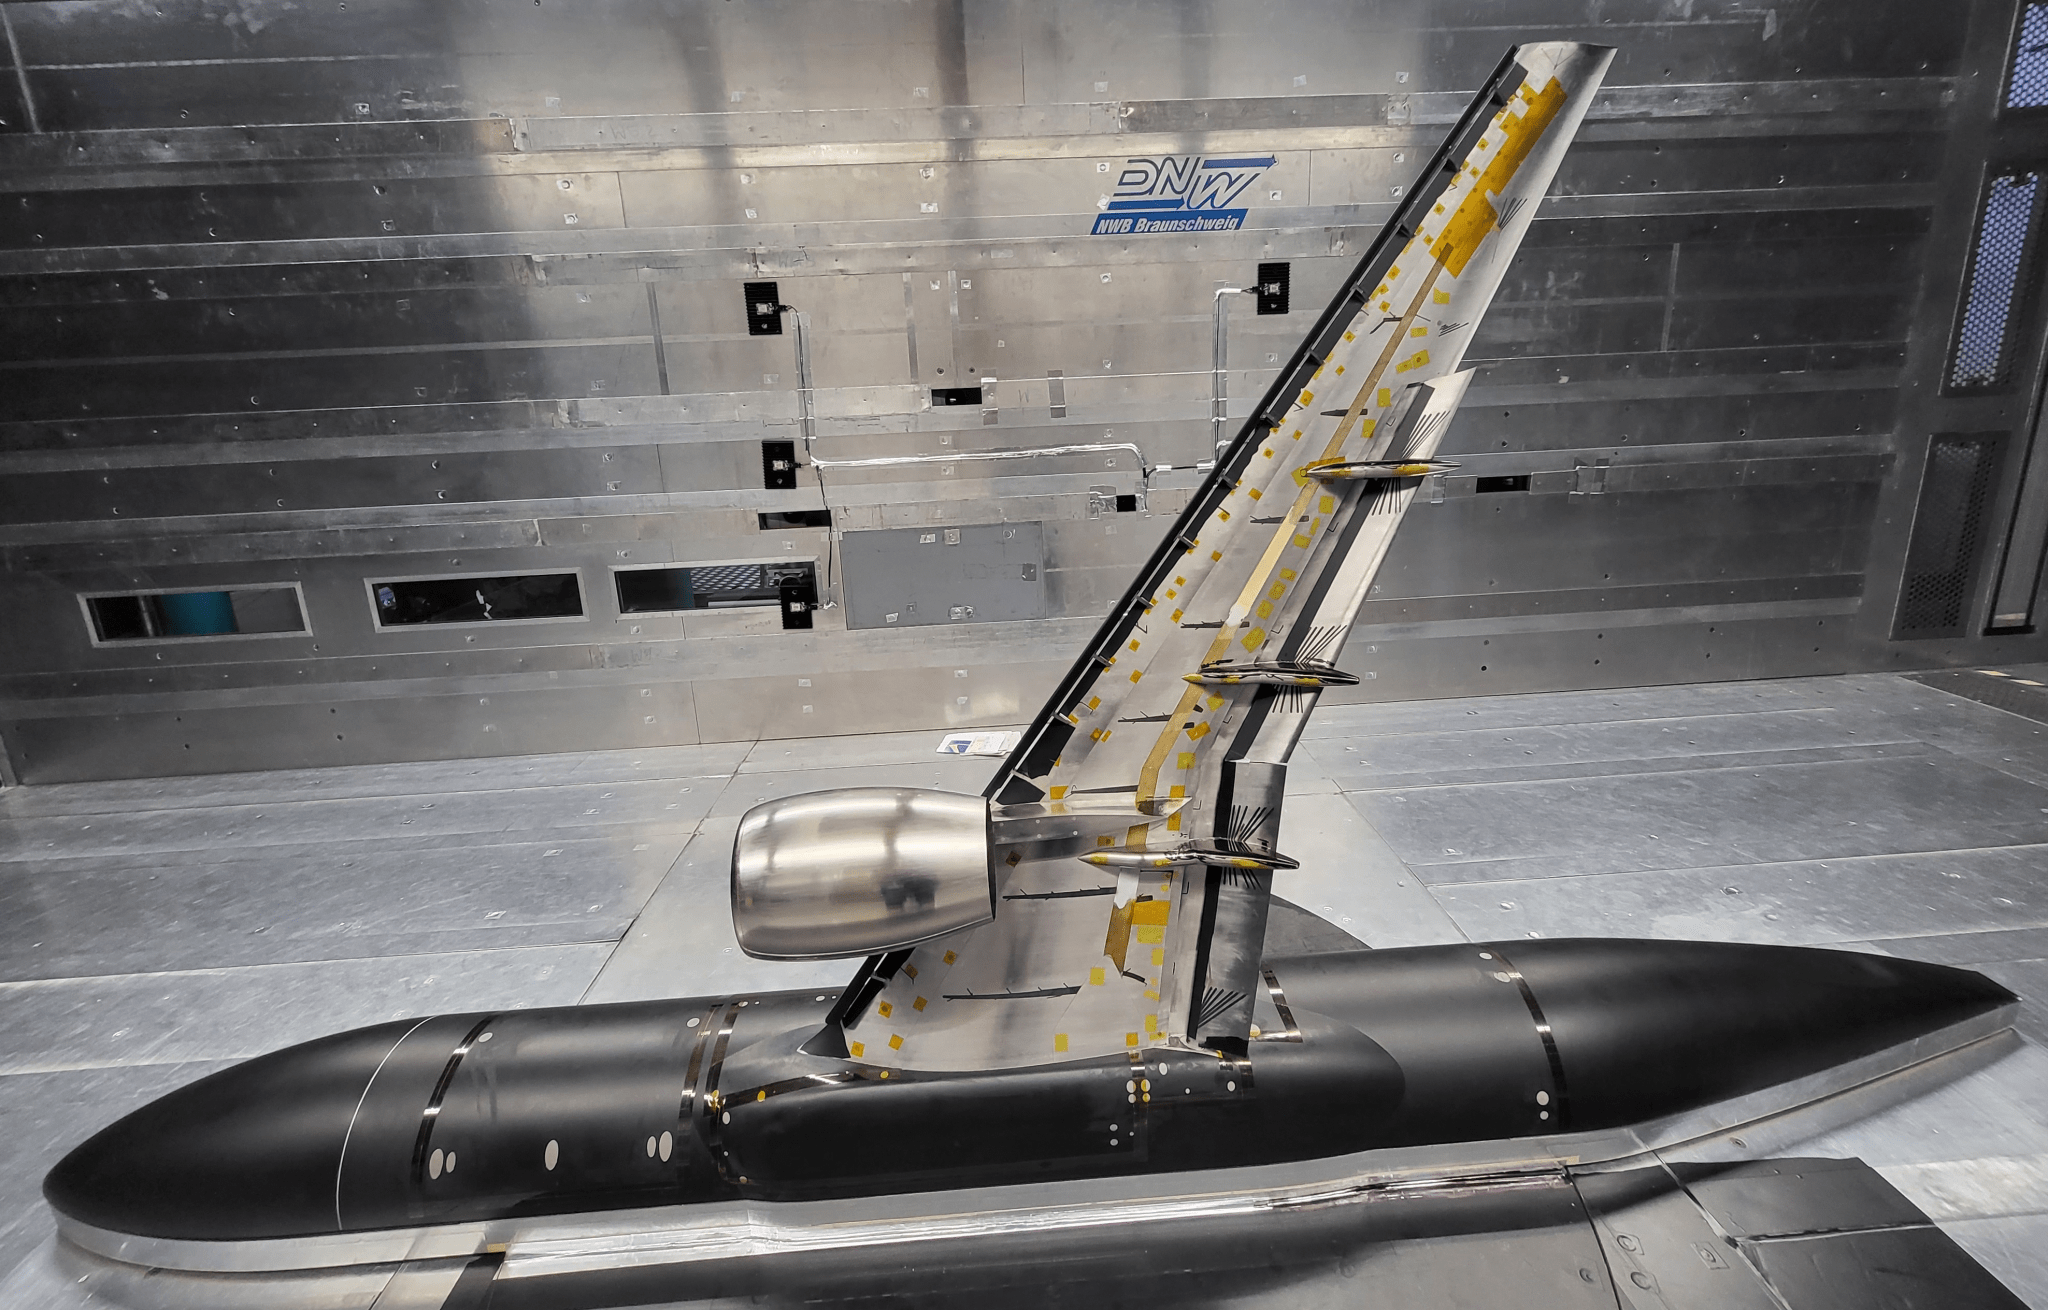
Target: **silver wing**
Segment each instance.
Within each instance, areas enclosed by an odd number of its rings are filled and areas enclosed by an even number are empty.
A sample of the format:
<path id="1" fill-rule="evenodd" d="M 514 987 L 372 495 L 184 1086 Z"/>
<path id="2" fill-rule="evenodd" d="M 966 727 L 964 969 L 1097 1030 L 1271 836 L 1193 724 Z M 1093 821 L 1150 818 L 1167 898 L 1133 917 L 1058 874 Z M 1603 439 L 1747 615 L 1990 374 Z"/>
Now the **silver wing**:
<path id="1" fill-rule="evenodd" d="M 1133 585 L 992 783 L 993 829 L 1006 875 L 994 921 L 870 963 L 861 981 L 884 979 L 875 1004 L 847 1034 L 850 1055 L 913 1069 L 1008 1068 L 1174 1045 L 1242 1055 L 1250 1035 L 1266 909 L 1275 873 L 1293 865 L 1277 847 L 1286 761 L 1323 689 L 1348 680 L 1334 665 L 1346 635 L 1465 391 L 1464 353 L 1613 56 L 1606 47 L 1550 42 L 1517 47 L 1495 72 Z"/>

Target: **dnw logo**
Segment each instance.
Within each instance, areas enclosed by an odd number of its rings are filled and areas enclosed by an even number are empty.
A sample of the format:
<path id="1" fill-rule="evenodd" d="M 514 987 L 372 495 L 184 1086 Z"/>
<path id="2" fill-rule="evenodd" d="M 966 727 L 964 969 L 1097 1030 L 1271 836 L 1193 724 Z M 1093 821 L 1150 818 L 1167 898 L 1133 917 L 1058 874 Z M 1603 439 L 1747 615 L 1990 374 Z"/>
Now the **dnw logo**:
<path id="1" fill-rule="evenodd" d="M 1168 155 L 1127 159 L 1105 211 L 1097 217 L 1091 232 L 1096 235 L 1237 230 L 1242 225 L 1248 209 L 1232 205 L 1275 160 L 1272 156 L 1205 157 Z"/>

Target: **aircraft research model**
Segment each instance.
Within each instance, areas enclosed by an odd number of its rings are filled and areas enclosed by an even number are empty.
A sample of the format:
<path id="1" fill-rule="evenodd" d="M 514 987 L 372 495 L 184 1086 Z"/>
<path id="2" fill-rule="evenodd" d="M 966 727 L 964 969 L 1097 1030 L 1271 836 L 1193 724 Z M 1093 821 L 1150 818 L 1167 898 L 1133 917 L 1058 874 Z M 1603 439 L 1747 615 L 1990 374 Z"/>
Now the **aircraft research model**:
<path id="1" fill-rule="evenodd" d="M 1283 786 L 1290 752 L 1323 690 L 1356 681 L 1334 664 L 1363 598 L 1465 392 L 1467 346 L 1598 88 L 1612 50 L 1556 42 L 1516 47 L 1490 78 L 982 797 L 867 787 L 774 800 L 746 814 L 732 854 L 732 916 L 745 951 L 769 959 L 866 958 L 844 990 L 450 1015 L 367 1027 L 263 1056 L 166 1095 L 79 1145 L 46 1177 L 45 1193 L 71 1243 L 118 1262 L 185 1270 L 304 1269 L 498 1251 L 551 1224 L 602 1216 L 622 1243 L 599 1259 L 646 1263 L 706 1232 L 763 1231 L 808 1204 L 853 1198 L 873 1221 L 916 1198 L 942 1227 L 952 1197 L 986 1215 L 1006 1186 L 1113 1181 L 1122 1189 L 1044 1193 L 1207 1222 L 1250 1170 L 1289 1165 L 1285 1179 L 1403 1179 L 1463 1187 L 1629 1158 L 1909 1068 L 2005 1029 L 2016 998 L 1975 973 L 1871 955 L 1791 948 L 1627 940 L 1525 941 L 1263 958 L 1269 899 L 1293 863 L 1280 849 Z"/>

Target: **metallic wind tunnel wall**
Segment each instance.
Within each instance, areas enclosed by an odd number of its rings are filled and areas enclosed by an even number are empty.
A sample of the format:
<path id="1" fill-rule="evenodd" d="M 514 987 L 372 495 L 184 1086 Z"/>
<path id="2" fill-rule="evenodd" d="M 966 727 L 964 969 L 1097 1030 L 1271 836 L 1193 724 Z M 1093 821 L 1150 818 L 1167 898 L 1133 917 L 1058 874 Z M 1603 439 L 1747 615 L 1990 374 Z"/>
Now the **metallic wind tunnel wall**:
<path id="1" fill-rule="evenodd" d="M 1470 355 L 1480 370 L 1443 452 L 1463 467 L 1430 481 L 1343 658 L 1367 699 L 1645 684 L 2042 658 L 2033 628 L 2048 500 L 2031 453 L 2043 343 L 2034 249 L 2048 132 L 2011 58 L 2042 5 L 1795 2 L 1751 9 L 1579 0 L 1216 3 L 363 0 L 338 3 L 74 0 L 6 4 L 0 115 L 0 755 L 23 782 L 1010 723 L 1027 718 L 1198 480 L 1223 414 L 1232 432 L 1478 83 L 1513 41 L 1595 40 L 1621 53 Z"/>

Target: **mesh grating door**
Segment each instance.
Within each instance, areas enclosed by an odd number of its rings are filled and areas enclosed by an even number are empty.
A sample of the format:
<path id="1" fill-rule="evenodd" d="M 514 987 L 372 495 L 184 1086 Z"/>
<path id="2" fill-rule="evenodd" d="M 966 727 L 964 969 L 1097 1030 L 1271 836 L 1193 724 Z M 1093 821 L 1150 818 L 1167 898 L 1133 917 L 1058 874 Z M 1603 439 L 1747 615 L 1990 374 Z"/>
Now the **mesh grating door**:
<path id="1" fill-rule="evenodd" d="M 693 591 L 703 593 L 732 592 L 759 589 L 765 585 L 763 566 L 756 564 L 740 565 L 700 566 L 690 569 Z"/>
<path id="2" fill-rule="evenodd" d="M 1931 444 L 1908 551 L 1893 637 L 1900 639 L 1962 636 L 1986 533 L 1990 498 L 1998 466 L 2003 434 L 1967 437 L 1937 436 Z"/>
<path id="3" fill-rule="evenodd" d="M 1964 310 L 1959 324 L 1948 381 L 1951 390 L 1966 390 L 2000 386 L 2008 380 L 2016 292 L 2028 254 L 2039 176 L 2031 172 L 1994 178 L 1987 192 L 1970 269 Z"/>
<path id="4" fill-rule="evenodd" d="M 2030 3 L 2025 6 L 2013 58 L 2006 103 L 2008 110 L 2048 106 L 2048 4 Z"/>

